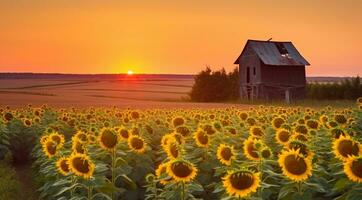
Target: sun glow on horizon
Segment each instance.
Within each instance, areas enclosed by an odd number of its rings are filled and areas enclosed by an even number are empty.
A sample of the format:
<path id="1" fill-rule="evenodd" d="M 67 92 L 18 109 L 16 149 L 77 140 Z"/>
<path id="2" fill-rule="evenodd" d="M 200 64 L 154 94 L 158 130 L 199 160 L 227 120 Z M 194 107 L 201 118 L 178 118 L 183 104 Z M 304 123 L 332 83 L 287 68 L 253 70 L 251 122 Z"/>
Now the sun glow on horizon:
<path id="1" fill-rule="evenodd" d="M 135 73 L 131 70 L 128 70 L 127 73 L 129 75 L 133 75 Z"/>

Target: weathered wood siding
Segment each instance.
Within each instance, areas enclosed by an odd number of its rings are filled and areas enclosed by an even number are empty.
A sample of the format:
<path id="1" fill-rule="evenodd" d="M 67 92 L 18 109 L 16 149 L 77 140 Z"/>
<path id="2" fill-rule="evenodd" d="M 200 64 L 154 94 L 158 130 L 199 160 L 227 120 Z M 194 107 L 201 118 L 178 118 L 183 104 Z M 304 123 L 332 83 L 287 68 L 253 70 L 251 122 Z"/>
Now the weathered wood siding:
<path id="1" fill-rule="evenodd" d="M 270 66 L 262 64 L 261 67 L 261 78 L 263 83 L 268 84 L 277 84 L 296 85 L 305 85 L 306 83 L 305 70 L 305 66 Z"/>
<path id="2" fill-rule="evenodd" d="M 245 90 L 247 85 L 253 85 L 254 85 L 261 82 L 261 70 L 260 66 L 261 62 L 259 58 L 255 52 L 249 47 L 248 46 L 245 50 L 244 54 L 239 61 L 239 65 L 240 85 L 240 91 L 241 97 L 246 97 L 246 92 Z M 247 69 L 249 66 L 250 74 L 250 83 L 248 84 L 247 81 Z M 254 67 L 255 69 L 255 76 L 254 73 Z"/>

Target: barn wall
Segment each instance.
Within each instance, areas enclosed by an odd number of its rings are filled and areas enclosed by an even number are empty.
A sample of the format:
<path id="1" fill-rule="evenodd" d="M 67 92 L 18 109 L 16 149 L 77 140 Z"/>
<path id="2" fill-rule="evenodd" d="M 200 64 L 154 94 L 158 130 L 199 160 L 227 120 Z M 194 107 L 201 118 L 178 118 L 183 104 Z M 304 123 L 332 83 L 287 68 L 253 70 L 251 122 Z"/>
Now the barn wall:
<path id="1" fill-rule="evenodd" d="M 250 83 L 248 84 L 254 85 L 252 84 L 260 83 L 261 79 L 261 71 L 260 66 L 261 62 L 259 58 L 255 52 L 249 47 L 246 47 L 242 57 L 240 58 L 239 63 L 240 84 L 240 94 L 243 99 L 247 96 L 246 92 L 247 78 L 247 67 L 251 68 L 250 69 Z M 256 75 L 253 74 L 254 66 L 256 71 Z"/>
<path id="2" fill-rule="evenodd" d="M 278 84 L 297 85 L 305 85 L 306 83 L 305 70 L 305 66 L 270 66 L 262 64 L 261 67 L 261 78 L 263 83 L 268 84 Z"/>
<path id="3" fill-rule="evenodd" d="M 304 98 L 305 94 L 306 77 L 305 76 L 305 66 L 270 66 L 262 64 L 261 67 L 261 76 L 263 84 L 263 92 L 261 97 L 267 99 L 285 99 L 285 90 L 280 88 L 279 89 L 275 87 L 269 87 L 272 85 L 288 85 L 303 86 L 298 88 L 290 90 L 291 99 L 293 100 L 297 99 Z"/>

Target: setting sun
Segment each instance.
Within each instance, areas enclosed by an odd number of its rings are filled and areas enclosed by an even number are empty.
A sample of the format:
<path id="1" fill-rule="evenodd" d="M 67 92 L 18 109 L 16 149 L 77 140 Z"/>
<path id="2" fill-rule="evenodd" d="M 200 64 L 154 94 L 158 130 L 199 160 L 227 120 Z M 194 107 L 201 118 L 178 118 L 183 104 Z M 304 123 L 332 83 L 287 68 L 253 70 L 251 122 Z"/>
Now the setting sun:
<path id="1" fill-rule="evenodd" d="M 134 72 L 132 70 L 128 70 L 127 73 L 129 75 L 133 75 Z"/>

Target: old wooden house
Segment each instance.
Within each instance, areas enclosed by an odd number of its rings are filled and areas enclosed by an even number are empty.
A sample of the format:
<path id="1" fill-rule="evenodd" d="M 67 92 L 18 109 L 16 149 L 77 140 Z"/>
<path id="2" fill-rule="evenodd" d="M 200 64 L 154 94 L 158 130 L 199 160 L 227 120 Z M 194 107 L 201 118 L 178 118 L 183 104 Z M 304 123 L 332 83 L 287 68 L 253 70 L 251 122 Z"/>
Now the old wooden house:
<path id="1" fill-rule="evenodd" d="M 233 64 L 239 64 L 240 82 L 240 96 L 245 99 L 284 99 L 288 102 L 294 99 L 304 98 L 305 93 L 306 79 L 305 70 L 305 66 L 310 65 L 306 59 L 301 55 L 291 42 L 264 41 L 254 40 L 248 40 L 240 55 Z"/>

